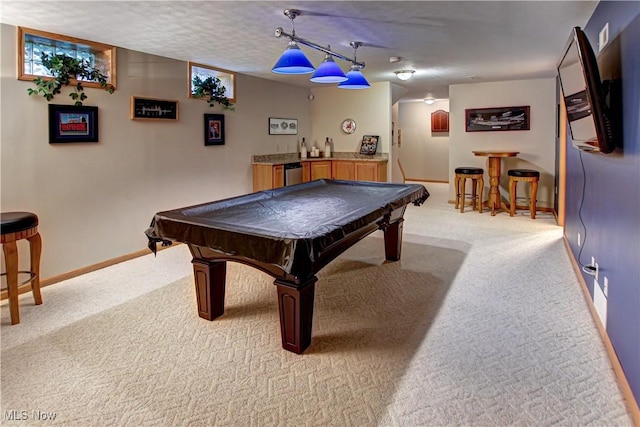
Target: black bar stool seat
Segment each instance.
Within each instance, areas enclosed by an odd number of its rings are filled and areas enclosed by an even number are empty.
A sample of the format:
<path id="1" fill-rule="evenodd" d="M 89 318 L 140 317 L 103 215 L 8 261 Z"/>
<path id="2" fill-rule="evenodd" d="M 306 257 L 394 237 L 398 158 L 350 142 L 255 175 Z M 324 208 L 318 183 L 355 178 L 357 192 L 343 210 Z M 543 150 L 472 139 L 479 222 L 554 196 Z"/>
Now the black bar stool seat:
<path id="1" fill-rule="evenodd" d="M 36 306 L 43 303 L 40 291 L 40 275 L 41 239 L 38 229 L 38 216 L 30 212 L 1 212 L 0 217 L 0 242 L 3 246 L 6 271 L 2 275 L 7 277 L 7 290 L 12 324 L 20 323 L 18 298 L 19 292 L 19 286 L 30 284 Z M 17 240 L 28 239 L 30 247 L 30 271 L 18 271 L 18 257 Z M 30 278 L 18 285 L 18 273 L 28 274 Z"/>
<path id="2" fill-rule="evenodd" d="M 478 209 L 479 213 L 482 213 L 482 199 L 484 187 L 484 171 L 482 168 L 472 167 L 457 167 L 455 170 L 455 177 L 454 184 L 456 192 L 455 208 L 460 207 L 460 212 L 464 213 L 465 197 L 466 179 L 472 179 L 472 185 L 471 202 L 474 209 Z"/>
<path id="3" fill-rule="evenodd" d="M 540 177 L 540 171 L 529 169 L 512 169 L 508 171 L 509 181 L 510 207 L 510 216 L 514 216 L 517 208 L 516 202 L 517 196 L 517 182 L 530 182 L 530 198 L 529 203 L 530 215 L 532 219 L 535 219 L 536 211 L 536 203 L 538 184 Z"/>

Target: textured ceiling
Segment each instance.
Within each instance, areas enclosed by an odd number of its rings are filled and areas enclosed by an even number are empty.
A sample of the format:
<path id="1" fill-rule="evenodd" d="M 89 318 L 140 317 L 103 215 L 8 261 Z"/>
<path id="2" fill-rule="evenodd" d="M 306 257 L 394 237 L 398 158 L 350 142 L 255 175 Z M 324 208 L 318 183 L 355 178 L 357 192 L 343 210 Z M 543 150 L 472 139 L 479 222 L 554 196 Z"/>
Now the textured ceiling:
<path id="1" fill-rule="evenodd" d="M 57 1 L 1 0 L 0 22 L 76 37 L 176 59 L 198 62 L 258 77 L 312 87 L 308 76 L 284 76 L 271 73 L 271 68 L 286 46 L 286 40 L 275 38 L 274 29 L 280 26 L 291 32 L 290 20 L 282 14 L 285 8 L 302 9 L 302 15 L 295 19 L 296 35 L 322 45 L 330 45 L 332 50 L 351 58 L 353 51 L 348 42 L 361 41 L 365 44 L 357 51 L 357 59 L 366 63 L 364 73 L 369 82 L 392 81 L 408 89 L 403 99 L 421 99 L 432 93 L 436 98 L 448 98 L 448 85 L 457 83 L 525 79 L 555 76 L 556 65 L 573 26 L 585 26 L 598 1 L 505 1 L 499 2 L 461 1 L 192 1 Z M 393 72 L 401 69 L 415 69 L 414 78 L 400 82 Z M 323 53 L 301 46 L 316 67 L 322 61 Z M 401 56 L 401 63 L 389 63 L 390 56 Z M 348 63 L 337 61 L 346 72 Z"/>

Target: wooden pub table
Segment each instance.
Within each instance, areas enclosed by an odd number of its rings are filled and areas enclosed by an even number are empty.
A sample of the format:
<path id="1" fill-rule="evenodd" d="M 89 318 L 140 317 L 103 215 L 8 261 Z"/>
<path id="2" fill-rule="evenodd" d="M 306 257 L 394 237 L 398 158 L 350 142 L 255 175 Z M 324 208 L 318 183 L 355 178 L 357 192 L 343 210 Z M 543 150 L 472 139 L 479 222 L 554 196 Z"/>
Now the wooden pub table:
<path id="1" fill-rule="evenodd" d="M 489 206 L 491 209 L 491 215 L 495 217 L 496 211 L 501 209 L 505 211 L 509 211 L 508 207 L 501 200 L 499 189 L 499 183 L 501 172 L 501 158 L 514 157 L 518 155 L 519 151 L 509 151 L 475 150 L 472 151 L 474 155 L 479 156 L 488 157 L 489 166 L 488 171 L 490 179 L 490 187 L 488 201 Z"/>

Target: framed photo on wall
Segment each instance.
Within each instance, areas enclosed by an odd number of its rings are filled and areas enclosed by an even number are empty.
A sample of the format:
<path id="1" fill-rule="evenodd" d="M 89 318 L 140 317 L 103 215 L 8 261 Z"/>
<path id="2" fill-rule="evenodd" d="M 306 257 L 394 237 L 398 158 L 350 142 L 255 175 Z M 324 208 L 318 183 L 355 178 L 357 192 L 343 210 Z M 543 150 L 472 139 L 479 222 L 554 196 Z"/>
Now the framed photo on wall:
<path id="1" fill-rule="evenodd" d="M 269 118 L 269 135 L 296 135 L 298 132 L 298 123 L 297 119 L 271 118 Z"/>
<path id="2" fill-rule="evenodd" d="M 485 131 L 530 130 L 530 106 L 518 106 L 516 107 L 506 107 L 465 109 L 465 118 L 466 122 L 465 127 L 466 132 Z"/>
<path id="3" fill-rule="evenodd" d="M 48 108 L 49 116 L 49 143 L 89 143 L 98 142 L 98 107 L 84 106 L 61 105 L 49 104 Z"/>
<path id="4" fill-rule="evenodd" d="M 204 146 L 217 145 L 224 145 L 225 143 L 224 115 L 220 114 L 204 114 Z"/>
<path id="5" fill-rule="evenodd" d="M 130 116 L 131 120 L 144 120 L 167 121 L 178 121 L 178 100 L 156 99 L 133 96 L 131 97 Z"/>

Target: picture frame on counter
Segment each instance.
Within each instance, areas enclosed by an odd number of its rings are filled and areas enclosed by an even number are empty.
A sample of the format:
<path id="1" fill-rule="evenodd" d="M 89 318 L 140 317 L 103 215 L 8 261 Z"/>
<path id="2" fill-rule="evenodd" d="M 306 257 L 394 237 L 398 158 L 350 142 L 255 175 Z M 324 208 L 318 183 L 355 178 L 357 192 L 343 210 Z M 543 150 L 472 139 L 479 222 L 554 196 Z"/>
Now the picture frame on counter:
<path id="1" fill-rule="evenodd" d="M 298 135 L 298 119 L 274 118 L 269 118 L 269 135 Z"/>
<path id="2" fill-rule="evenodd" d="M 361 144 L 360 150 L 360 154 L 369 155 L 374 155 L 376 154 L 379 138 L 379 136 L 369 135 L 364 135 Z"/>
<path id="3" fill-rule="evenodd" d="M 88 106 L 62 105 L 49 104 L 48 108 L 49 118 L 49 143 L 94 143 L 98 142 L 98 107 Z"/>
<path id="4" fill-rule="evenodd" d="M 147 98 L 145 97 L 131 96 L 130 115 L 130 120 L 173 121 L 177 121 L 179 117 L 178 114 L 178 100 L 161 99 Z"/>
<path id="5" fill-rule="evenodd" d="M 223 114 L 204 114 L 204 146 L 219 145 L 225 145 L 225 130 L 224 123 L 225 123 Z"/>

